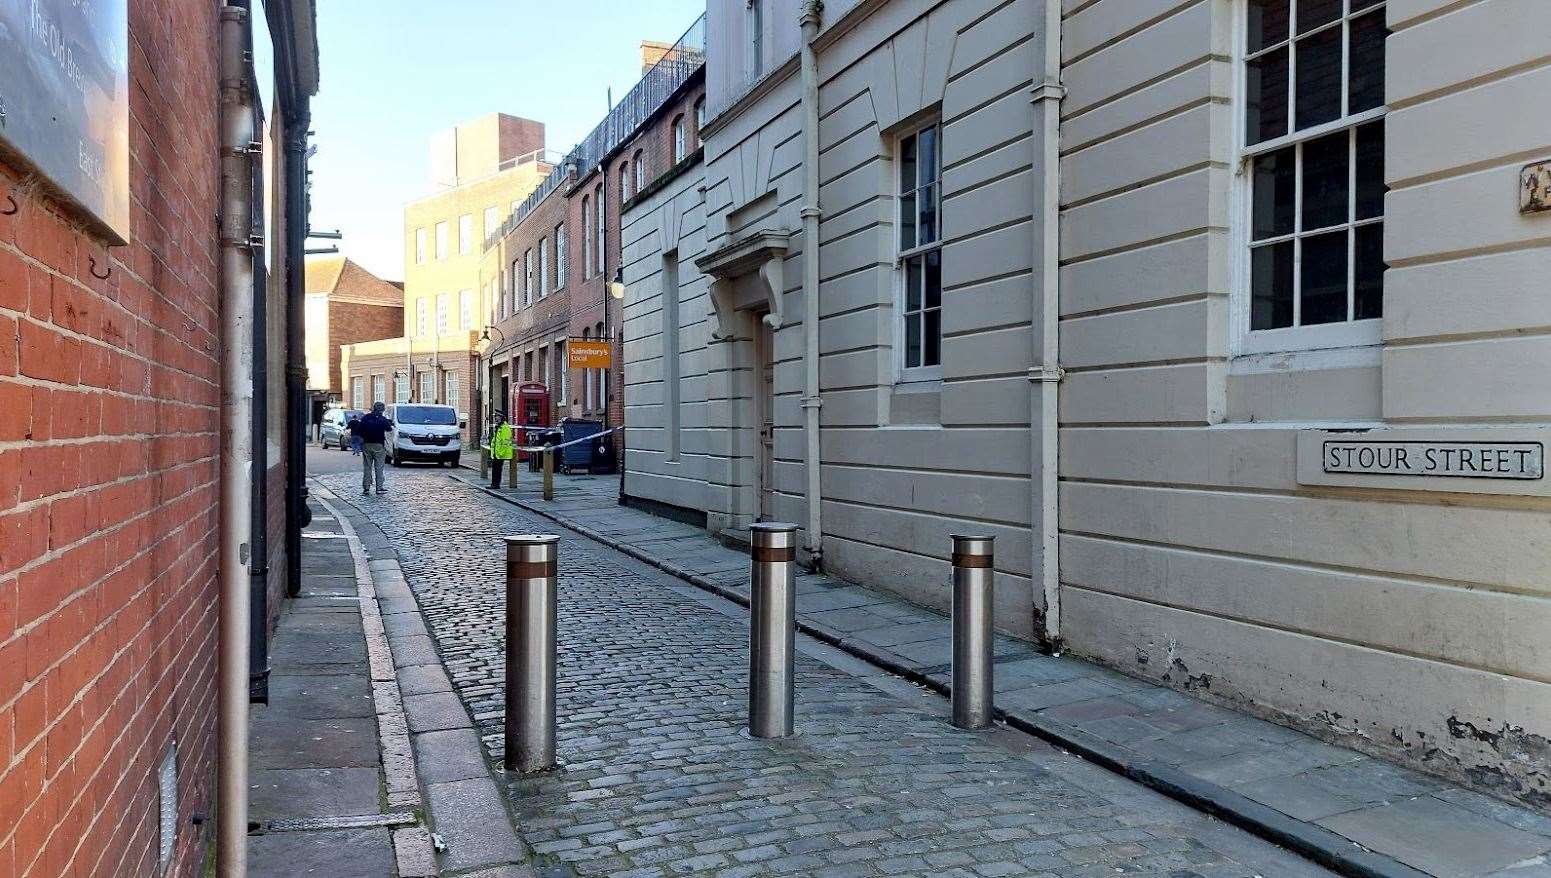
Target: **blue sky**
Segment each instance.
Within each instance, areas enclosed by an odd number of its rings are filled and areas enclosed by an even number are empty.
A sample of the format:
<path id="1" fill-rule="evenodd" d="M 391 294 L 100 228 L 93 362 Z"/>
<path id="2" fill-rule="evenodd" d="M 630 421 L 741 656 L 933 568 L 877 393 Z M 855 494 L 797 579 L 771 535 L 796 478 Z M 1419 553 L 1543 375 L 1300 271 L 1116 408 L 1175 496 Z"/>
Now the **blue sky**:
<path id="1" fill-rule="evenodd" d="M 606 112 L 608 87 L 618 99 L 640 78 L 640 40 L 675 41 L 704 10 L 704 0 L 569 0 L 565 3 L 501 0 L 318 0 L 321 90 L 313 102 L 313 229 L 341 229 L 340 251 L 386 279 L 403 279 L 402 204 L 430 192 L 428 144 L 432 132 L 490 112 L 501 111 L 545 122 L 548 148 L 564 151 L 588 133 Z"/>

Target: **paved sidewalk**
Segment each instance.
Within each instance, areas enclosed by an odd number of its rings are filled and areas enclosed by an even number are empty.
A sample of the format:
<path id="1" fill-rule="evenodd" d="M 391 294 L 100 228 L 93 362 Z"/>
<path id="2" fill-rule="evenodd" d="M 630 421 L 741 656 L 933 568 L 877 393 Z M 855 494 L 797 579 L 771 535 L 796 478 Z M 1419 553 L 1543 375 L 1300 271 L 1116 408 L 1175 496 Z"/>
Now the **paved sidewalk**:
<path id="1" fill-rule="evenodd" d="M 302 594 L 286 603 L 272 645 L 270 704 L 253 708 L 250 723 L 251 782 L 249 872 L 257 878 L 315 875 L 330 878 L 426 878 L 440 875 L 473 878 L 532 878 L 528 851 L 517 839 L 468 717 L 452 696 L 392 550 L 381 533 L 340 520 L 338 497 L 321 488 L 312 500 L 313 524 L 304 532 Z M 457 726 L 460 715 L 466 740 L 445 740 Z M 450 697 L 458 710 L 437 715 Z"/>
<path id="2" fill-rule="evenodd" d="M 1548 878 L 1551 874 L 1551 819 L 1439 779 L 1072 658 L 1044 656 L 1022 641 L 997 638 L 996 698 L 1009 723 L 1351 875 L 1435 875 L 1441 878 Z M 747 555 L 723 546 L 699 528 L 617 505 L 617 476 L 557 477 L 556 500 L 543 502 L 534 477 L 502 496 L 708 590 L 747 602 Z M 943 692 L 950 682 L 951 626 L 945 616 L 882 593 L 822 576 L 799 576 L 799 618 L 803 631 Z M 477 474 L 453 477 L 479 488 Z"/>
<path id="3" fill-rule="evenodd" d="M 1241 831 L 1004 726 L 985 733 L 963 733 L 947 724 L 945 701 L 908 682 L 808 637 L 798 638 L 798 737 L 774 743 L 743 735 L 747 693 L 746 610 L 589 539 L 565 534 L 561 540 L 559 711 L 560 770 L 531 777 L 509 776 L 504 788 L 541 875 L 646 878 L 679 874 L 740 878 L 769 875 L 1091 878 L 1118 874 L 1166 878 L 1312 878 L 1330 873 Z M 544 518 L 448 482 L 445 470 L 409 469 L 394 472 L 387 497 L 341 497 L 371 517 L 392 541 L 435 644 L 492 760 L 501 756 L 504 559 L 501 536 L 545 527 Z"/>

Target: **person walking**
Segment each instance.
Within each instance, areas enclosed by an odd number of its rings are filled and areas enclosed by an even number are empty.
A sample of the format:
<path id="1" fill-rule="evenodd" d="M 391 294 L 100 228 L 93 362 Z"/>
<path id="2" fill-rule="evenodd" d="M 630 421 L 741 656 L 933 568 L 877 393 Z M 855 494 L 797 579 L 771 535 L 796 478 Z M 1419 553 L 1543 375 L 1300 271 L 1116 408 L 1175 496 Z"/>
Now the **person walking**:
<path id="1" fill-rule="evenodd" d="M 375 402 L 370 413 L 351 423 L 352 442 L 358 437 L 362 444 L 362 496 L 371 495 L 374 479 L 376 493 L 381 495 L 386 493 L 384 481 L 384 465 L 387 454 L 385 443 L 386 432 L 393 424 L 384 414 L 385 406 L 383 402 Z"/>
<path id="2" fill-rule="evenodd" d="M 347 427 L 347 431 L 350 435 L 350 448 L 353 456 L 361 456 L 363 448 L 363 442 L 360 436 L 355 431 L 355 426 L 361 417 L 357 415 L 349 418 Z"/>
<path id="3" fill-rule="evenodd" d="M 514 435 L 512 426 L 507 423 L 503 412 L 497 411 L 494 415 L 494 425 L 492 429 L 490 443 L 491 473 L 491 487 L 498 490 L 501 486 L 502 475 L 514 455 Z"/>

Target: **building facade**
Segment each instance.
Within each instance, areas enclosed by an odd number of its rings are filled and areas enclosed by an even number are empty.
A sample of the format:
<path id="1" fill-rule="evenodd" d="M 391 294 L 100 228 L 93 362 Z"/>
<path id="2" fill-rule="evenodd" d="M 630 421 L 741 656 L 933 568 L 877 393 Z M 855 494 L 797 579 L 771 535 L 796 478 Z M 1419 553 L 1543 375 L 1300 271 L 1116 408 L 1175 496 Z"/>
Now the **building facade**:
<path id="1" fill-rule="evenodd" d="M 481 302 L 481 267 L 488 243 L 553 168 L 545 159 L 543 123 L 502 114 L 491 114 L 436 135 L 431 146 L 432 179 L 439 191 L 404 206 L 405 268 L 402 333 L 393 339 L 348 345 L 341 350 L 341 387 L 347 404 L 353 405 L 358 393 L 365 402 L 385 401 L 372 390 L 381 378 L 388 401 L 449 404 L 455 406 L 466 421 L 476 421 L 483 404 L 476 399 L 479 388 L 478 348 L 486 305 Z"/>
<path id="2" fill-rule="evenodd" d="M 12 4 L 0 11 L 0 69 L 11 114 L 0 134 L 0 521 L 0 876 L 202 876 L 216 827 L 217 773 L 235 772 L 235 789 L 247 789 L 245 769 L 226 760 L 235 738 L 216 717 L 264 696 L 268 667 L 262 648 L 287 588 L 289 531 L 301 529 L 281 497 L 290 473 L 287 364 L 302 357 L 286 341 L 300 307 L 299 240 L 289 232 L 305 223 L 305 202 L 284 186 L 286 168 L 305 155 L 308 99 L 318 86 L 311 3 L 270 2 L 262 8 L 138 0 L 130 5 Z M 121 225 L 99 211 L 43 155 L 25 149 L 26 108 L 42 106 L 64 134 L 71 107 L 14 76 L 17 63 L 54 70 L 49 43 L 33 30 L 69 34 L 93 117 L 78 131 L 80 159 L 99 158 L 103 193 L 124 199 Z M 232 162 L 241 168 L 223 194 L 222 97 L 258 147 Z M 230 461 L 228 389 L 252 400 L 240 479 L 221 478 Z M 256 41 L 270 42 L 274 68 L 221 71 L 221 45 L 242 59 Z M 222 365 L 229 345 L 252 353 L 243 381 Z M 227 628 L 238 605 L 252 617 L 251 641 Z M 246 829 L 245 801 L 221 801 L 235 817 L 220 824 Z M 229 316 L 239 304 L 253 331 L 230 336 Z M 253 554 L 234 567 L 222 547 L 234 538 Z M 251 527 L 223 529 L 223 520 L 251 509 Z M 241 512 L 226 504 L 233 481 L 241 482 Z M 241 229 L 236 256 L 221 234 Z M 249 673 L 217 675 L 228 663 Z M 115 74 L 134 86 L 114 91 Z"/>
<path id="3" fill-rule="evenodd" d="M 1551 127 L 1527 114 L 1551 49 L 1514 23 L 1530 12 L 1519 2 L 1148 3 L 973 0 L 809 3 L 711 0 L 703 182 L 688 173 L 626 214 L 628 496 L 705 512 L 708 529 L 736 538 L 757 518 L 797 521 L 808 562 L 936 608 L 949 604 L 949 534 L 973 530 L 997 537 L 997 622 L 1002 629 L 1536 806 L 1551 794 L 1551 655 L 1543 541 L 1551 494 L 1541 459 L 1551 408 L 1540 377 L 1551 364 L 1543 283 L 1551 251 L 1551 214 L 1535 209 L 1527 164 L 1551 159 Z"/>
<path id="4" fill-rule="evenodd" d="M 308 258 L 306 267 L 305 336 L 308 389 L 314 401 L 313 424 L 318 423 L 323 407 L 342 404 L 345 400 L 346 385 L 341 367 L 342 347 L 360 342 L 398 337 L 404 330 L 404 292 L 402 286 L 380 279 L 344 256 Z"/>
<path id="5" fill-rule="evenodd" d="M 624 317 L 620 292 L 622 208 L 678 164 L 688 165 L 699 150 L 699 126 L 704 111 L 703 19 L 699 19 L 675 44 L 642 43 L 644 77 L 579 146 L 563 159 L 485 249 L 479 286 L 490 328 L 483 335 L 482 374 L 486 396 L 485 421 L 493 410 L 511 412 L 517 386 L 535 381 L 548 387 L 552 403 L 551 424 L 567 417 L 591 419 L 611 428 L 625 423 L 624 377 L 620 330 Z M 573 366 L 570 355 L 574 341 L 592 345 L 601 340 L 608 351 L 608 366 Z"/>

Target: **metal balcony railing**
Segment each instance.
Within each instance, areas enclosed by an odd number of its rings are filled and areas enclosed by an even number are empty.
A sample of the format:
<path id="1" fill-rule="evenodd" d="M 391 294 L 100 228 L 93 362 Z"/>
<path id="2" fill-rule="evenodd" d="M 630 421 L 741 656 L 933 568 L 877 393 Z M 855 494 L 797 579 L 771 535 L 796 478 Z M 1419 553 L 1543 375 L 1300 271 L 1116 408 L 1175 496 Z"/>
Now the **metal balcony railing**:
<path id="1" fill-rule="evenodd" d="M 667 102 L 681 85 L 705 63 L 706 18 L 703 13 L 608 113 L 600 123 L 553 168 L 542 183 L 519 206 L 495 234 L 486 237 L 486 248 L 493 246 L 525 218 L 573 172 L 579 178 L 586 175 L 617 147 L 636 132 L 647 119 Z"/>

